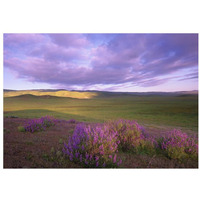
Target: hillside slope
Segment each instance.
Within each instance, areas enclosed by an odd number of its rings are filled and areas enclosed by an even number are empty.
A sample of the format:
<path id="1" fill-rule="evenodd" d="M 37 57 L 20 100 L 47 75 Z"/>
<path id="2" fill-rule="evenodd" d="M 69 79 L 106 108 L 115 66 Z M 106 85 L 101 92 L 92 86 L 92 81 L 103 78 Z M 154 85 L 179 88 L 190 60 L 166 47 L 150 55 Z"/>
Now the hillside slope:
<path id="1" fill-rule="evenodd" d="M 67 97 L 81 99 L 89 99 L 97 96 L 98 94 L 94 92 L 83 92 L 69 91 L 63 90 L 57 91 L 59 90 L 54 91 L 50 91 L 36 90 L 29 90 L 11 91 L 5 91 L 4 89 L 4 97 L 11 97 L 25 95 L 43 96 L 50 96 L 63 97 Z"/>

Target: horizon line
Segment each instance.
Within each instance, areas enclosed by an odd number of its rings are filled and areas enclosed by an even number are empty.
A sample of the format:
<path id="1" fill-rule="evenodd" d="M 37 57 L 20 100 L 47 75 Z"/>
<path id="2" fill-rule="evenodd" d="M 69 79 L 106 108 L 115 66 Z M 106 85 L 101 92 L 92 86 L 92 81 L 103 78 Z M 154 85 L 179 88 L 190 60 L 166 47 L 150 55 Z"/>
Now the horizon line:
<path id="1" fill-rule="evenodd" d="M 161 93 L 169 93 L 184 92 L 190 92 L 194 91 L 192 92 L 197 91 L 198 93 L 198 89 L 196 90 L 187 90 L 171 91 L 153 91 L 137 92 L 131 91 L 133 92 L 127 91 L 115 91 L 99 90 L 76 90 L 60 89 L 2 89 L 5 90 L 20 91 L 36 90 L 58 90 L 73 91 L 80 91 L 91 92 L 89 91 L 93 92 L 91 91 L 104 92 L 108 92 L 119 93 L 117 92 L 126 93 L 148 93 L 152 92 L 157 93 L 163 92 Z"/>

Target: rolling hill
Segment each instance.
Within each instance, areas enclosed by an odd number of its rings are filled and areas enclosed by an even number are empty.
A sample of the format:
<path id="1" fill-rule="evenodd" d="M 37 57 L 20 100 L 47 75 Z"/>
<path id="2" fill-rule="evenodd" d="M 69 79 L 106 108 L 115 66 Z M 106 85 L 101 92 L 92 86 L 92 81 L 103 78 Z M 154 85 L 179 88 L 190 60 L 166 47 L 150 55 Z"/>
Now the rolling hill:
<path id="1" fill-rule="evenodd" d="M 198 95 L 198 91 L 197 90 L 191 91 L 168 92 L 118 92 L 98 91 L 94 91 L 96 90 L 88 91 L 90 90 L 85 91 L 77 90 L 70 91 L 62 89 L 50 89 L 30 90 L 12 90 L 4 89 L 4 97 L 12 97 L 24 95 L 44 96 L 49 97 L 47 96 L 66 97 L 80 99 L 86 99 L 112 97 L 139 96 L 183 96 L 188 95 L 186 96 L 194 95 Z"/>

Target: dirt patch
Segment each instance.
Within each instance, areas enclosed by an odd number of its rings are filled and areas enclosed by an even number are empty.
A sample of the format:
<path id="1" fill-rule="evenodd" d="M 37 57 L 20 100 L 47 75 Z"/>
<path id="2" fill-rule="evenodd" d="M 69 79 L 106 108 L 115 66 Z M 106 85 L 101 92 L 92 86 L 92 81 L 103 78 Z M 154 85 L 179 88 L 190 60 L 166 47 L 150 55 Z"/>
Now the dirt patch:
<path id="1" fill-rule="evenodd" d="M 175 127 L 160 126 L 156 125 L 144 124 L 145 132 L 152 136 L 157 137 L 163 136 L 170 132 L 171 131 L 175 129 L 178 129 L 182 131 L 183 132 L 187 133 L 187 135 L 192 136 L 196 136 L 194 137 L 198 136 L 198 133 L 194 131 L 187 129 L 186 129 L 179 127 L 173 128 Z"/>
<path id="2" fill-rule="evenodd" d="M 73 133 L 73 131 L 76 125 L 75 123 L 70 123 L 64 120 L 59 122 L 54 126 L 50 127 L 44 131 L 32 133 L 26 132 L 22 132 L 18 131 L 17 127 L 24 124 L 28 119 L 16 118 L 4 118 L 4 168 L 26 168 L 35 167 L 39 168 L 48 167 L 52 167 L 55 165 L 54 162 L 47 162 L 47 159 L 45 159 L 45 156 L 50 154 L 52 147 L 57 151 L 61 151 L 63 146 L 63 142 L 67 140 L 69 136 Z"/>

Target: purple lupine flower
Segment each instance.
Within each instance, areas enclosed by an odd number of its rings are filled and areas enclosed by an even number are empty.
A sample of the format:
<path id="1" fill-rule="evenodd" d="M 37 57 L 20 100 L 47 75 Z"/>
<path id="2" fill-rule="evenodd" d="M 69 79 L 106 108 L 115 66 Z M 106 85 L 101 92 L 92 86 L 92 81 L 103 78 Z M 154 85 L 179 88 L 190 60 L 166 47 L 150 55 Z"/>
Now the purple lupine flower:
<path id="1" fill-rule="evenodd" d="M 47 117 L 42 117 L 39 119 L 37 119 L 29 120 L 24 127 L 25 129 L 26 130 L 32 132 L 38 131 L 41 130 L 45 130 L 46 128 L 47 127 L 48 127 L 55 124 L 55 119 L 51 117 L 45 116 Z"/>
<path id="2" fill-rule="evenodd" d="M 116 163 L 116 159 L 117 155 L 115 154 L 113 159 L 113 163 Z"/>
<path id="3" fill-rule="evenodd" d="M 191 149 L 195 149 L 195 145 L 193 144 L 197 143 L 195 139 L 193 137 L 189 137 L 186 133 L 183 133 L 179 130 L 174 129 L 174 130 L 170 132 L 164 137 L 162 137 L 161 149 L 165 150 L 168 154 L 169 157 L 176 158 L 180 158 L 181 156 L 185 156 L 185 153 L 188 154 L 194 153 L 194 155 L 197 155 L 197 151 L 194 150 L 194 151 Z M 178 150 L 178 154 L 176 153 Z"/>
<path id="4" fill-rule="evenodd" d="M 103 144 L 99 146 L 99 149 L 102 153 L 104 150 L 104 148 Z"/>
<path id="5" fill-rule="evenodd" d="M 82 162 L 82 153 L 80 156 L 80 162 Z"/>
<path id="6" fill-rule="evenodd" d="M 94 144 L 96 144 L 98 139 L 96 135 L 94 137 Z"/>
<path id="7" fill-rule="evenodd" d="M 86 160 L 88 160 L 89 156 L 88 152 L 87 154 L 86 152 Z"/>
<path id="8" fill-rule="evenodd" d="M 71 152 L 76 156 L 76 151 L 81 151 L 85 157 L 84 161 L 88 162 L 89 159 L 91 162 L 93 158 L 94 160 L 99 167 L 99 160 L 105 161 L 105 163 L 108 156 L 109 155 L 111 155 L 117 151 L 117 147 L 118 145 L 116 141 L 117 141 L 117 132 L 109 128 L 109 126 L 105 124 L 106 125 L 98 125 L 95 127 L 87 126 L 87 128 L 85 124 L 78 124 L 75 129 L 73 135 L 69 138 L 67 146 L 67 149 L 70 149 L 70 153 Z M 81 162 L 83 161 L 83 157 L 81 155 L 79 161 Z M 110 146 L 112 147 L 110 150 Z"/>
<path id="9" fill-rule="evenodd" d="M 88 165 L 88 161 L 86 160 L 85 159 L 85 164 Z"/>
<path id="10" fill-rule="evenodd" d="M 70 154 L 70 158 L 69 156 L 71 162 L 72 160 L 73 162 L 73 154 Z"/>
<path id="11" fill-rule="evenodd" d="M 98 161 L 99 160 L 99 156 L 96 156 L 95 159 L 95 161 Z"/>
<path id="12" fill-rule="evenodd" d="M 77 153 L 76 151 L 75 156 L 78 160 L 79 155 L 78 151 Z"/>
<path id="13" fill-rule="evenodd" d="M 83 144 L 82 147 L 83 152 L 85 148 Z"/>
<path id="14" fill-rule="evenodd" d="M 119 163 L 119 166 L 122 162 L 121 158 L 118 163 Z"/>
<path id="15" fill-rule="evenodd" d="M 66 122 L 70 123 L 76 123 L 76 120 L 74 119 L 70 119 L 70 120 Z"/>

